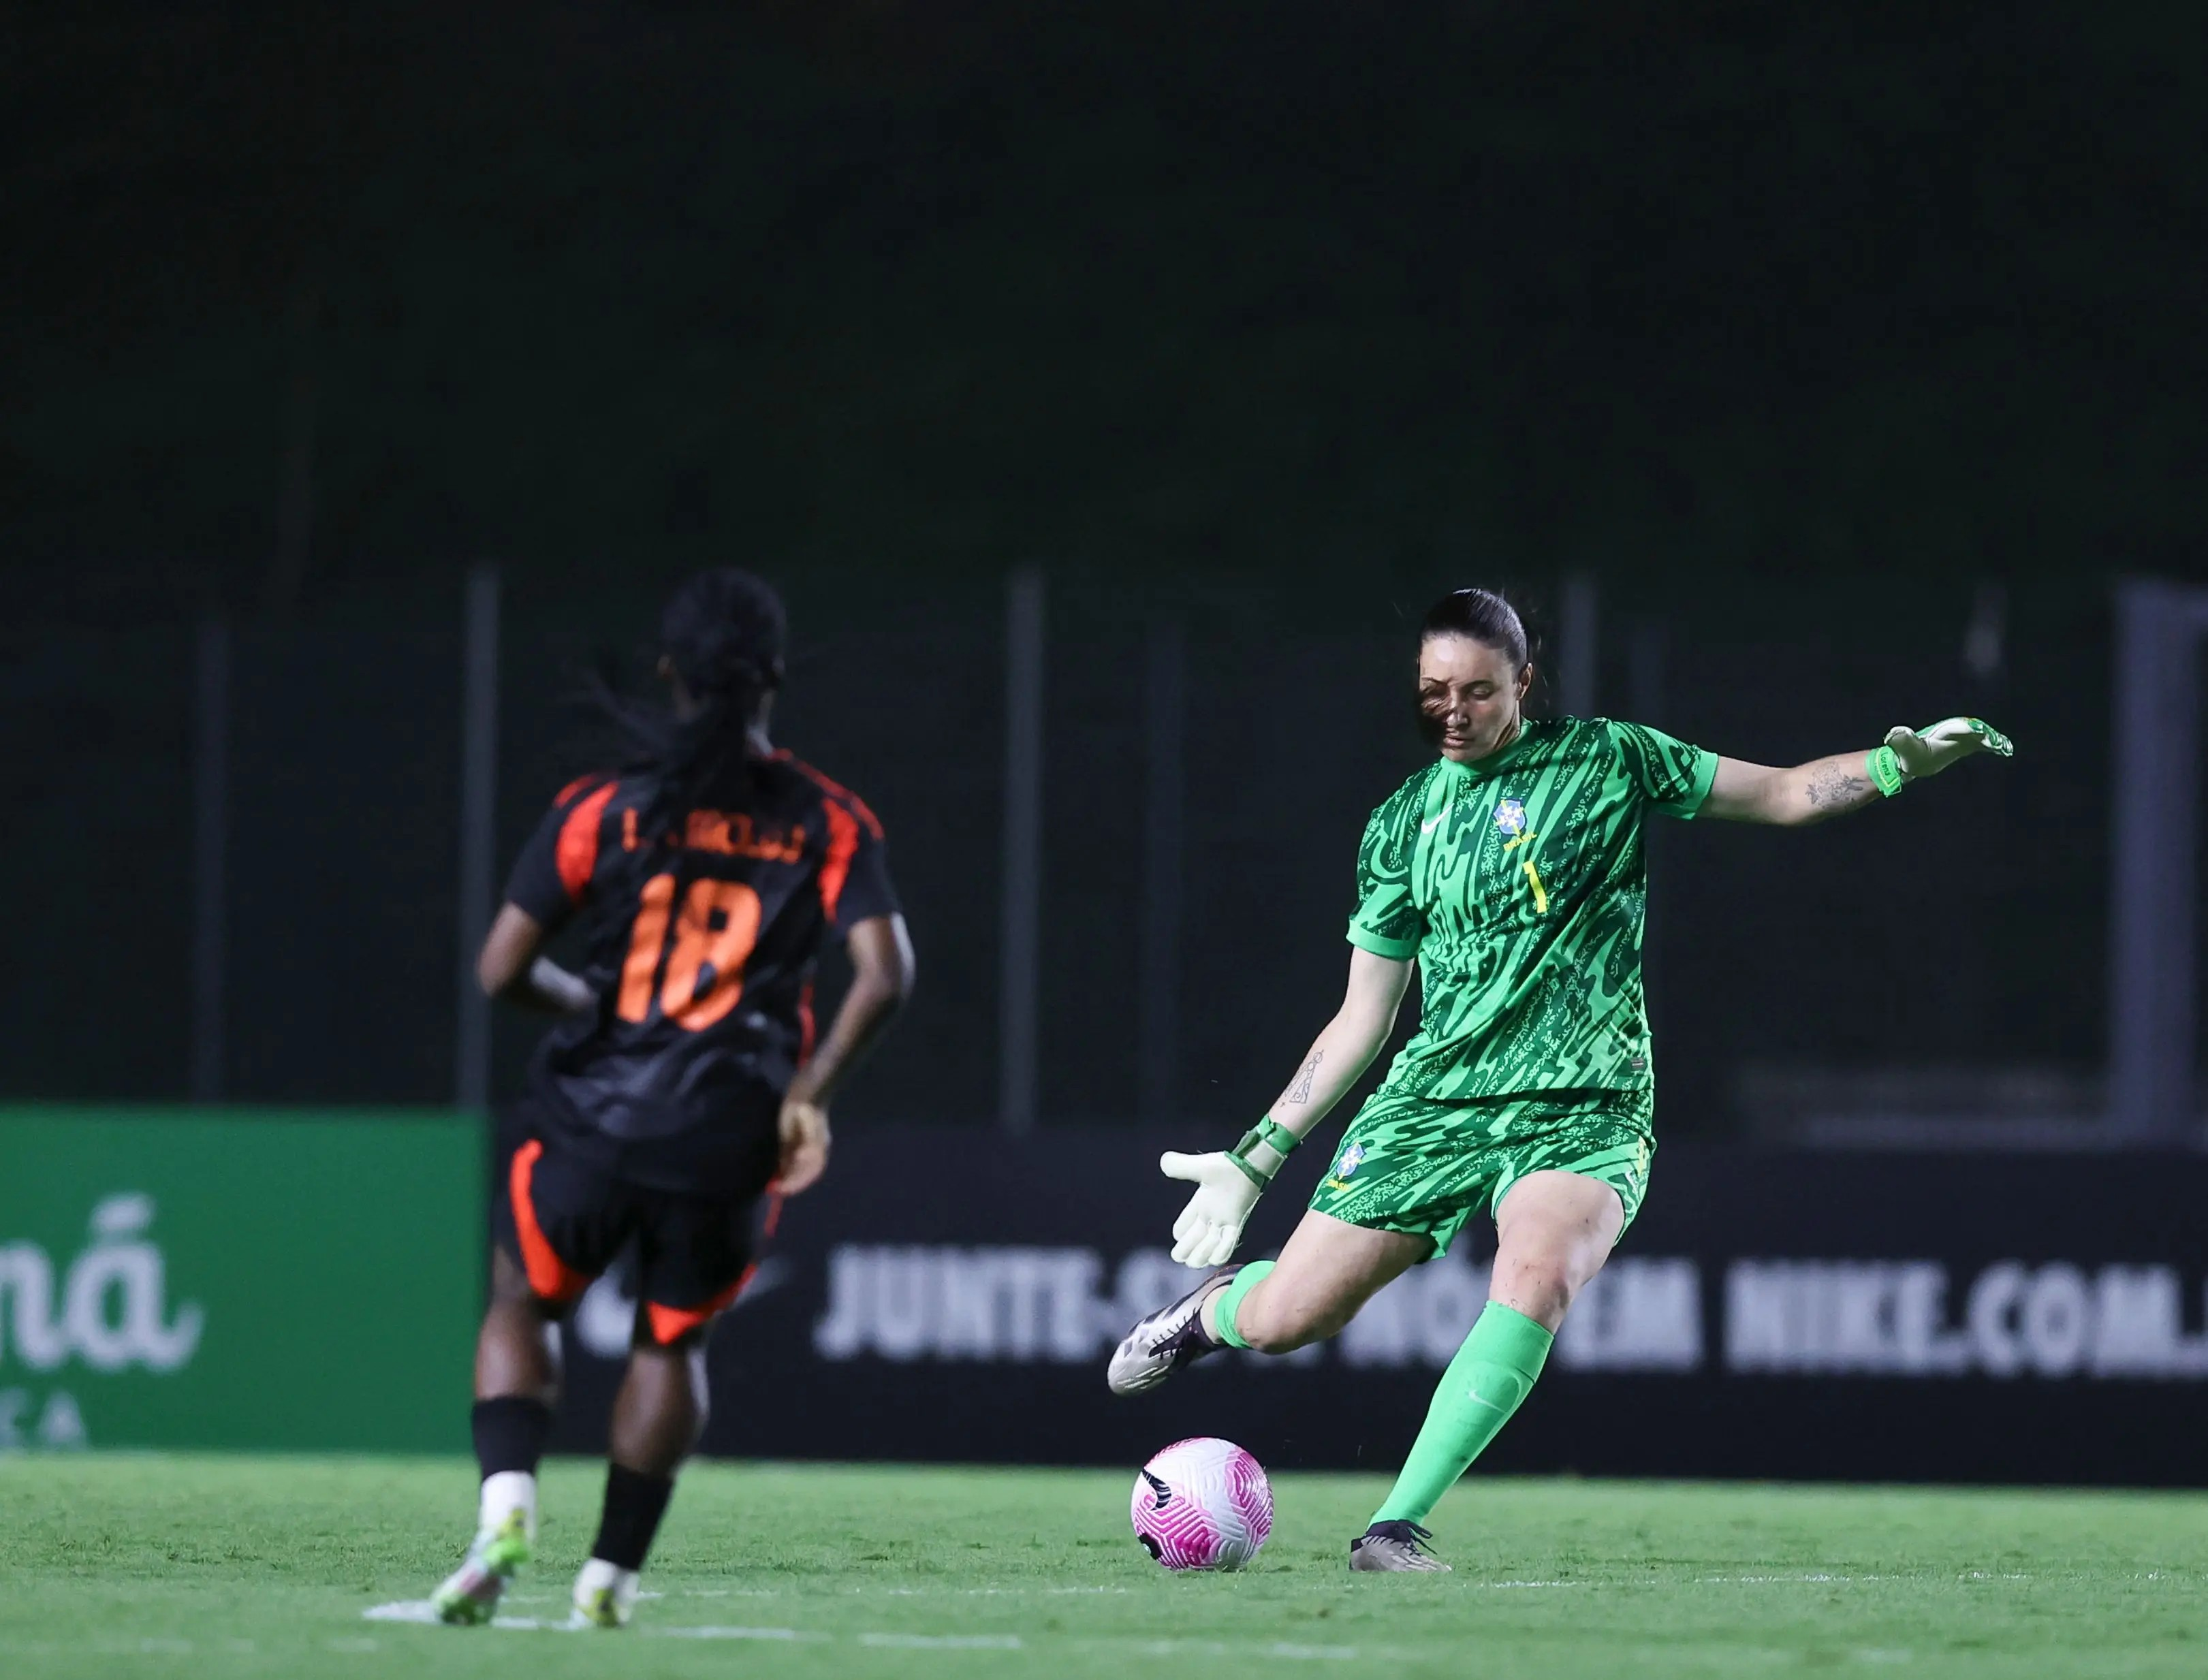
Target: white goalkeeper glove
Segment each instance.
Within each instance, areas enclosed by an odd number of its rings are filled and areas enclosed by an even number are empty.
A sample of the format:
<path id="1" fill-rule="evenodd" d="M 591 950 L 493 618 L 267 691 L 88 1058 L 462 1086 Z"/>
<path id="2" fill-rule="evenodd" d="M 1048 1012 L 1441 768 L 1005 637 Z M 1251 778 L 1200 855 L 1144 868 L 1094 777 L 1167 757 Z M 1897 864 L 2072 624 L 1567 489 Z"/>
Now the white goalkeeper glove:
<path id="1" fill-rule="evenodd" d="M 1888 731 L 1884 745 L 1869 753 L 1868 773 L 1882 795 L 1891 797 L 1911 781 L 1935 775 L 1965 757 L 1984 750 L 2004 758 L 2013 756 L 2013 745 L 2007 736 L 1979 719 L 1955 716 L 1917 731 L 1899 725 Z"/>
<path id="2" fill-rule="evenodd" d="M 1261 1120 L 1230 1150 L 1193 1155 L 1168 1151 L 1161 1157 L 1161 1171 L 1169 1178 L 1196 1185 L 1197 1188 L 1173 1226 L 1173 1259 L 1187 1266 L 1207 1269 L 1222 1264 L 1233 1255 L 1251 1210 L 1287 1156 L 1300 1139 L 1268 1118 Z"/>

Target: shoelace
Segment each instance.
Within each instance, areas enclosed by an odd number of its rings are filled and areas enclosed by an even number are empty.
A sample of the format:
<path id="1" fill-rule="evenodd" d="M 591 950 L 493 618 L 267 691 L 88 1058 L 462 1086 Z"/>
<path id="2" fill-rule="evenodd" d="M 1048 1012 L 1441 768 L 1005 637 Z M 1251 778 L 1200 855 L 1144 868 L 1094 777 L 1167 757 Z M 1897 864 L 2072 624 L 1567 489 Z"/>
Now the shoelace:
<path id="1" fill-rule="evenodd" d="M 1387 1522 L 1372 1524 L 1365 1539 L 1384 1539 L 1411 1546 L 1415 1550 L 1431 1552 L 1431 1533 L 1416 1522 L 1407 1520 L 1392 1520 Z M 1395 1531 L 1407 1531 L 1407 1539 L 1405 1533 Z"/>
<path id="2" fill-rule="evenodd" d="M 1177 1329 L 1162 1335 L 1152 1343 L 1149 1351 L 1152 1357 L 1168 1352 L 1177 1352 L 1186 1347 L 1196 1338 L 1201 1336 L 1198 1317 L 1191 1317 L 1190 1321 Z"/>
<path id="3" fill-rule="evenodd" d="M 1149 1351 L 1152 1357 L 1170 1351 L 1176 1351 L 1195 1341 L 1209 1341 L 1201 1330 L 1203 1301 L 1199 1299 L 1196 1310 L 1178 1329 L 1162 1333 L 1151 1343 Z"/>

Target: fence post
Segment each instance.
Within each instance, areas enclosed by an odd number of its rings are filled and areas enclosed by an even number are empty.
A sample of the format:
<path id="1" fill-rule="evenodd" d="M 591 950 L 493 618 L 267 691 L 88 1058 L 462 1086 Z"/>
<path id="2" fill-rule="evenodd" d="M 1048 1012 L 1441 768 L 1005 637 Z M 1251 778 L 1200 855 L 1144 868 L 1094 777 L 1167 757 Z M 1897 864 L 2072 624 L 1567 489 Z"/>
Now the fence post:
<path id="1" fill-rule="evenodd" d="M 213 1103 L 223 1097 L 225 1053 L 226 876 L 231 641 L 228 622 L 218 614 L 201 620 L 196 634 L 193 724 L 194 880 L 191 969 L 192 1017 L 189 1093 L 196 1102 Z"/>
<path id="2" fill-rule="evenodd" d="M 475 978 L 476 958 L 491 915 L 495 871 L 495 797 L 498 683 L 500 667 L 500 577 L 495 567 L 482 565 L 471 568 L 465 581 L 462 664 L 461 762 L 458 872 L 455 1105 L 480 1112 L 489 1105 L 490 1008 Z"/>
<path id="3" fill-rule="evenodd" d="M 1040 569 L 1027 567 L 1012 573 L 1007 581 L 1004 861 L 1000 900 L 999 1125 L 1008 1133 L 1023 1134 L 1034 1129 L 1037 1105 L 1042 859 L 1046 607 L 1045 579 Z"/>
<path id="4" fill-rule="evenodd" d="M 2196 867 L 2199 795 L 2199 641 L 2208 625 L 2208 591 L 2136 579 L 2118 586 L 2111 804 L 2109 1105 L 2111 1129 L 2128 1143 L 2148 1144 L 2186 1142 L 2193 1129 Z"/>
<path id="5" fill-rule="evenodd" d="M 1592 717 L 1596 711 L 1599 669 L 1599 591 L 1594 577 L 1582 570 L 1569 573 L 1563 580 L 1558 619 L 1557 680 L 1558 708 L 1565 716 Z"/>
<path id="6" fill-rule="evenodd" d="M 1149 627 L 1144 705 L 1146 779 L 1143 850 L 1143 897 L 1138 976 L 1137 1070 L 1138 1113 L 1144 1121 L 1161 1124 L 1173 1118 L 1179 1088 L 1179 1034 L 1185 855 L 1185 737 L 1186 723 L 1186 633 L 1185 621 L 1176 615 L 1155 618 Z"/>

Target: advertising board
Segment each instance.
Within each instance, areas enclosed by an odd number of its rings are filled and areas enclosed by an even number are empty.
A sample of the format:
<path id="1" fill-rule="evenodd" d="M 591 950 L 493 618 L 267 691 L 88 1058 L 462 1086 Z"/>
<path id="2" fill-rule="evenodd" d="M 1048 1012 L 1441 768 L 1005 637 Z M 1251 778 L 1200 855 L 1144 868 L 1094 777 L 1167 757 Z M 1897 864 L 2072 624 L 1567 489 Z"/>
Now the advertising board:
<path id="1" fill-rule="evenodd" d="M 1647 1205 L 1609 1268 L 1577 1305 L 1537 1393 L 1484 1461 L 1495 1469 L 1635 1474 L 2208 1485 L 2199 1420 L 2208 1402 L 2208 1229 L 2196 1215 L 2208 1192 L 2208 1162 L 2194 1157 L 1804 1155 L 1665 1148 L 1658 1152 Z M 1165 1251 L 1184 1190 L 1157 1176 L 1156 1155 L 1190 1139 L 1131 1130 L 1050 1131 L 1017 1140 L 975 1129 L 852 1131 L 823 1185 L 792 1203 L 749 1294 L 715 1334 L 710 1451 L 744 1455 L 1131 1463 L 1184 1434 L 1227 1434 L 1277 1467 L 1394 1467 L 1487 1293 L 1478 1223 L 1449 1257 L 1414 1269 L 1375 1299 L 1341 1339 L 1282 1359 L 1221 1354 L 1137 1401 L 1117 1401 L 1103 1387 L 1104 1360 L 1127 1324 L 1193 1281 Z M 600 1283 L 571 1327 L 567 1445 L 596 1444 L 632 1312 L 617 1275 Z M 1275 1251 L 1325 1161 L 1299 1155 L 1253 1221 L 1245 1255 Z"/>
<path id="2" fill-rule="evenodd" d="M 423 1113 L 79 1109 L 0 1109 L 0 1449 L 90 1446 L 363 1450 L 464 1449 L 467 1443 L 468 1364 L 482 1302 L 483 1130 L 471 1116 Z"/>

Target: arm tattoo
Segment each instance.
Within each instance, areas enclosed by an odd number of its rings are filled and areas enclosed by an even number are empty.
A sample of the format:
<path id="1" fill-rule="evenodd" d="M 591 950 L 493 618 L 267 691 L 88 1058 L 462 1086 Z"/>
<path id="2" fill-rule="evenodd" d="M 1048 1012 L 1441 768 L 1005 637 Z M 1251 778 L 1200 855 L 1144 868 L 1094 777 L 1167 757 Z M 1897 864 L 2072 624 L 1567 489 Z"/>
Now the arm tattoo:
<path id="1" fill-rule="evenodd" d="M 1805 791 L 1809 804 L 1815 809 L 1835 813 L 1861 805 L 1874 789 L 1866 777 L 1836 765 L 1817 770 L 1807 781 Z"/>
<path id="2" fill-rule="evenodd" d="M 1301 1067 L 1282 1100 L 1285 1104 L 1301 1106 L 1308 1103 L 1317 1071 L 1323 1059 L 1323 1052 L 1314 1051 Z"/>

